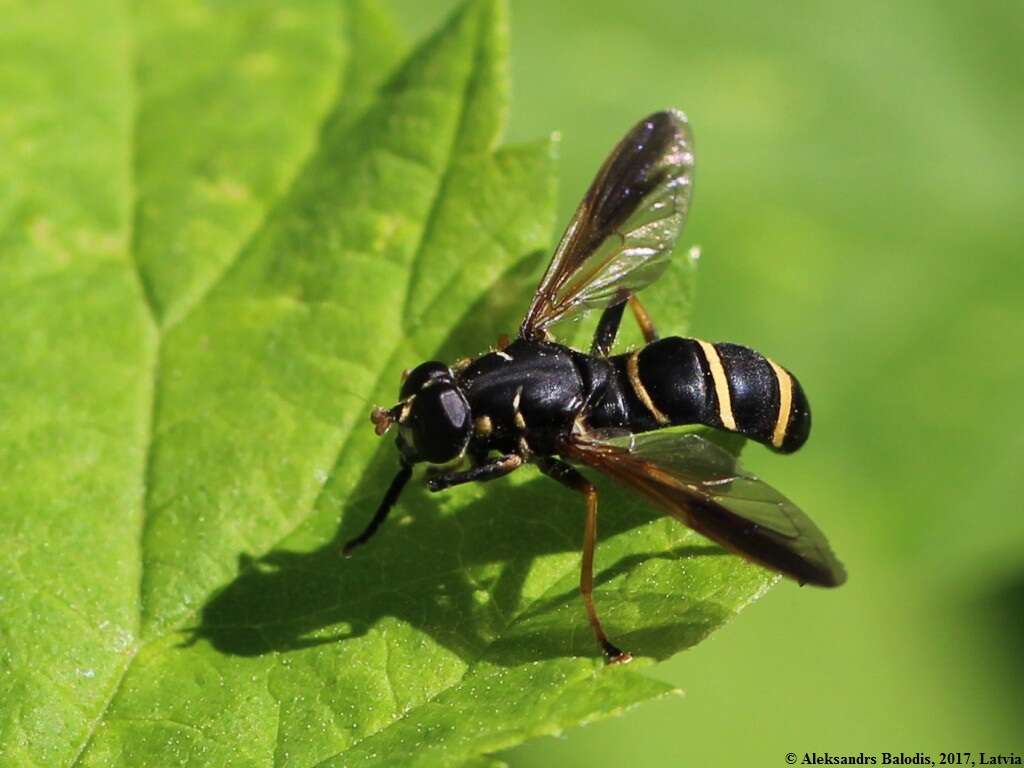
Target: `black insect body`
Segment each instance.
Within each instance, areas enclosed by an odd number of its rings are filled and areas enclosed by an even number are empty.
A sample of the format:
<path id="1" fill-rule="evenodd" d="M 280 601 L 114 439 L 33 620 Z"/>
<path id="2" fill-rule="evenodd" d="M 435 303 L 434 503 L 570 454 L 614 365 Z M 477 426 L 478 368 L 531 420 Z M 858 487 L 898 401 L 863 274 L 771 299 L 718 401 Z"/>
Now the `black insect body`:
<path id="1" fill-rule="evenodd" d="M 631 129 L 605 162 L 564 235 L 526 313 L 518 339 L 480 357 L 450 366 L 440 362 L 425 362 L 404 376 L 398 404 L 389 410 L 375 408 L 371 417 L 380 435 L 397 423 L 401 467 L 367 528 L 345 546 L 346 554 L 373 535 L 397 500 L 416 463 L 446 464 L 467 457 L 470 468 L 432 474 L 427 483 L 433 492 L 466 482 L 492 480 L 532 462 L 545 474 L 585 496 L 587 509 L 580 586 L 590 624 L 609 662 L 623 662 L 631 658 L 608 640 L 593 605 L 593 556 L 596 534 L 597 494 L 593 485 L 566 460 L 595 468 L 731 551 L 803 583 L 837 587 L 846 575 L 818 528 L 786 497 L 739 468 L 732 454 L 694 433 L 657 433 L 659 429 L 679 425 L 699 425 L 740 433 L 781 453 L 796 451 L 808 438 L 811 412 L 797 379 L 775 362 L 744 346 L 675 337 L 659 339 L 652 322 L 633 293 L 657 279 L 664 268 L 687 215 L 692 185 L 692 143 L 684 114 L 674 110 L 652 114 Z M 590 308 L 604 308 L 589 354 L 555 342 L 549 327 Z M 627 304 L 647 341 L 640 350 L 610 355 Z"/>

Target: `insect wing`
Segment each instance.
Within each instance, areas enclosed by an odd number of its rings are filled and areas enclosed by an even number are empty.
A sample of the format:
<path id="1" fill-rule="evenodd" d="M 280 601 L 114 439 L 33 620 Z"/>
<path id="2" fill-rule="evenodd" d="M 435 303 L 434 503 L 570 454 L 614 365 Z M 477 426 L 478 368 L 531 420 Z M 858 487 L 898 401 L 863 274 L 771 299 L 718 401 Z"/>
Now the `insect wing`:
<path id="1" fill-rule="evenodd" d="M 609 306 L 656 280 L 663 272 L 689 210 L 694 163 L 692 140 L 684 113 L 673 110 L 654 113 L 638 123 L 615 148 L 601 168 L 570 223 L 535 294 L 520 331 L 525 338 L 541 337 L 548 326 L 585 310 Z"/>
<path id="2" fill-rule="evenodd" d="M 846 580 L 845 570 L 833 553 L 823 534 L 811 520 L 780 492 L 741 469 L 731 454 L 696 434 L 652 434 L 633 439 L 631 443 L 589 441 L 586 437 L 579 438 L 568 447 L 567 454 L 572 458 L 592 466 L 621 484 L 640 493 L 655 505 L 727 549 L 800 582 L 824 586 L 838 586 Z"/>

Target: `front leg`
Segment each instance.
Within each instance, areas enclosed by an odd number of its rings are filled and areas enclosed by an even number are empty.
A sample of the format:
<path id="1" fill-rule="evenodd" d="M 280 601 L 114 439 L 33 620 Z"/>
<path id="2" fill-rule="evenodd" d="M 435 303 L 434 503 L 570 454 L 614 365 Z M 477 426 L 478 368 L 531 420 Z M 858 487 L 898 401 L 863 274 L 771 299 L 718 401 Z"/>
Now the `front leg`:
<path id="1" fill-rule="evenodd" d="M 346 543 L 341 551 L 346 557 L 351 555 L 352 550 L 368 541 L 376 532 L 387 517 L 412 475 L 412 466 L 402 461 L 401 468 L 392 481 L 370 522 L 360 534 Z"/>
<path id="2" fill-rule="evenodd" d="M 467 470 L 441 474 L 431 478 L 427 482 L 428 488 L 435 493 L 453 486 L 469 482 L 482 482 L 502 477 L 523 466 L 524 460 L 521 455 L 513 453 L 504 455 L 485 463 L 480 464 Z"/>

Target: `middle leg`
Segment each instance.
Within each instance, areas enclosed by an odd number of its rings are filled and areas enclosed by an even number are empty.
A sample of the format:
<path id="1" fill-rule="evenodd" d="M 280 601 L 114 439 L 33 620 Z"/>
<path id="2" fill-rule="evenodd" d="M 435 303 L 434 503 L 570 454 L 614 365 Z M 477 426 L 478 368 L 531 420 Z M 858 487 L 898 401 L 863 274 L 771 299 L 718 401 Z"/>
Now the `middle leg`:
<path id="1" fill-rule="evenodd" d="M 591 354 L 604 357 L 609 354 L 615 342 L 625 308 L 628 304 L 635 319 L 642 332 L 645 342 L 649 343 L 658 340 L 659 336 L 649 315 L 635 294 L 627 294 L 625 300 L 605 309 L 598 323 L 592 343 Z"/>

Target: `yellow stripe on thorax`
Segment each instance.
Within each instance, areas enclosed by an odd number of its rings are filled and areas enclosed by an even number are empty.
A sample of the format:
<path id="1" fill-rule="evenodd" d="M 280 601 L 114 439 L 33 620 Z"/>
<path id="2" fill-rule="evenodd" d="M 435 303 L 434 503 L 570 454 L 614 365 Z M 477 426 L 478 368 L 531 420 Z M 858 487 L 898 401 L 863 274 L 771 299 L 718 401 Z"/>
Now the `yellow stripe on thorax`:
<path id="1" fill-rule="evenodd" d="M 696 340 L 704 353 L 710 369 L 718 401 L 719 417 L 724 427 L 735 432 L 737 428 L 732 408 L 731 399 L 726 373 L 718 352 L 711 343 L 701 340 Z"/>

